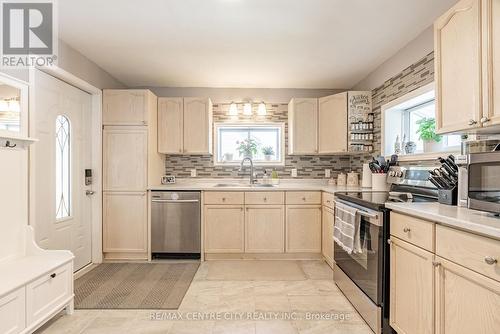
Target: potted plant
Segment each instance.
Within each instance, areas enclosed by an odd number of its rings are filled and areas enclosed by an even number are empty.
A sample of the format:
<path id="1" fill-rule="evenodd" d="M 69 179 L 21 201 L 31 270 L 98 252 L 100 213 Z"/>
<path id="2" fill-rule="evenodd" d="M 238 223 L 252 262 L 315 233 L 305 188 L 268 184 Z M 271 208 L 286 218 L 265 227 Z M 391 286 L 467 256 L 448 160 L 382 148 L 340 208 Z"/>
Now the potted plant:
<path id="1" fill-rule="evenodd" d="M 435 118 L 422 118 L 416 122 L 419 127 L 417 130 L 417 134 L 419 134 L 419 138 L 423 141 L 424 145 L 424 152 L 436 152 L 442 150 L 442 136 L 437 134 L 435 128 Z"/>
<path id="2" fill-rule="evenodd" d="M 223 157 L 224 161 L 233 161 L 233 153 L 224 153 Z"/>
<path id="3" fill-rule="evenodd" d="M 267 146 L 262 148 L 262 152 L 266 161 L 270 161 L 271 159 L 275 154 L 274 150 L 272 146 Z"/>
<path id="4" fill-rule="evenodd" d="M 244 158 L 248 157 L 252 159 L 254 155 L 257 154 L 259 144 L 256 139 L 250 138 L 248 138 L 241 141 L 236 141 L 237 147 L 240 157 Z"/>

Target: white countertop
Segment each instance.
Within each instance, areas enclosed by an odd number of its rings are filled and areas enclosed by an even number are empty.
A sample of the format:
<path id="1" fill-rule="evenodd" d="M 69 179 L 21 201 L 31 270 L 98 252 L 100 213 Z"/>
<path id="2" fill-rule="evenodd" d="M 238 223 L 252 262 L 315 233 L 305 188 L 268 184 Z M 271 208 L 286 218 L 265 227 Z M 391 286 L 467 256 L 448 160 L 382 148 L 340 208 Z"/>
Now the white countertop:
<path id="1" fill-rule="evenodd" d="M 444 225 L 457 228 L 490 237 L 500 239 L 500 218 L 484 212 L 461 207 L 447 205 L 436 203 L 394 203 L 386 203 L 386 207 L 394 211 L 405 214 L 432 221 Z"/>

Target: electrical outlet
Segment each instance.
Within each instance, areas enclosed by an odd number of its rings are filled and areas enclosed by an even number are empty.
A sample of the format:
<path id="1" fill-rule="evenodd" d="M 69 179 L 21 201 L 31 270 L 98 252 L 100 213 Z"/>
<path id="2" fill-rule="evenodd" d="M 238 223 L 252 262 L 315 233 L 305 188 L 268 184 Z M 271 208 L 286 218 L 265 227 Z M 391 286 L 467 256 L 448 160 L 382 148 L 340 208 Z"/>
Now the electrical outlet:
<path id="1" fill-rule="evenodd" d="M 325 178 L 330 178 L 331 176 L 331 169 L 325 169 Z"/>
<path id="2" fill-rule="evenodd" d="M 196 169 L 192 169 L 190 170 L 191 176 L 192 177 L 196 177 L 197 175 L 197 170 Z"/>
<path id="3" fill-rule="evenodd" d="M 297 169 L 292 169 L 291 172 L 291 177 L 297 177 Z"/>

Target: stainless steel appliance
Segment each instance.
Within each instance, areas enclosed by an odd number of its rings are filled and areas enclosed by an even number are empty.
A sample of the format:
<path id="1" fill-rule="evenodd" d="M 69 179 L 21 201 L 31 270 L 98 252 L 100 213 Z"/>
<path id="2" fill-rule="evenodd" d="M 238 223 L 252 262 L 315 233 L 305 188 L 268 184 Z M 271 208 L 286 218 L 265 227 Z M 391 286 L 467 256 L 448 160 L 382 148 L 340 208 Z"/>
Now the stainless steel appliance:
<path id="1" fill-rule="evenodd" d="M 335 282 L 375 333 L 395 333 L 389 325 L 389 306 L 390 249 L 387 243 L 390 233 L 390 210 L 385 207 L 385 203 L 389 201 L 402 202 L 436 202 L 438 197 L 438 189 L 427 180 L 433 167 L 420 167 L 416 166 L 406 167 L 392 166 L 389 171 L 392 183 L 390 192 L 342 192 L 336 194 L 336 201 L 356 209 L 359 216 L 359 239 L 362 251 L 349 253 L 335 242 L 334 249 L 334 259 L 335 263 L 334 272 Z"/>
<path id="2" fill-rule="evenodd" d="M 469 208 L 484 211 L 491 212 L 495 214 L 500 214 L 500 151 L 493 151 L 495 152 L 473 153 L 468 155 L 468 204 Z"/>
<path id="3" fill-rule="evenodd" d="M 153 191 L 151 198 L 151 249 L 153 258 L 199 258 L 201 247 L 200 231 L 201 227 L 201 196 L 200 192 L 195 192 Z"/>

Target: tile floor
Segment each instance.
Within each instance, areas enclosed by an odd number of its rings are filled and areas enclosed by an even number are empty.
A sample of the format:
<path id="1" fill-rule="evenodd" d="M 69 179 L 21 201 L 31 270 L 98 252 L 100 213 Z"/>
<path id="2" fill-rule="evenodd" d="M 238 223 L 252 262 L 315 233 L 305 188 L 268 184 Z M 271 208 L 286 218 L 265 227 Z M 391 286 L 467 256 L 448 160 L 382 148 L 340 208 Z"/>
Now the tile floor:
<path id="1" fill-rule="evenodd" d="M 73 316 L 67 316 L 62 313 L 35 333 L 42 334 L 62 333 L 69 334 L 119 333 L 134 334 L 180 334 L 189 333 L 202 334 L 206 333 L 215 334 L 314 334 L 318 333 L 341 334 L 373 334 L 369 328 L 338 289 L 332 279 L 332 272 L 326 263 L 319 261 L 296 261 L 304 273 L 304 280 L 252 280 L 251 273 L 247 280 L 227 280 L 222 274 L 219 280 L 207 280 L 210 267 L 215 262 L 206 262 L 202 263 L 178 311 L 124 310 L 76 310 Z M 277 261 L 278 266 L 283 262 Z"/>

